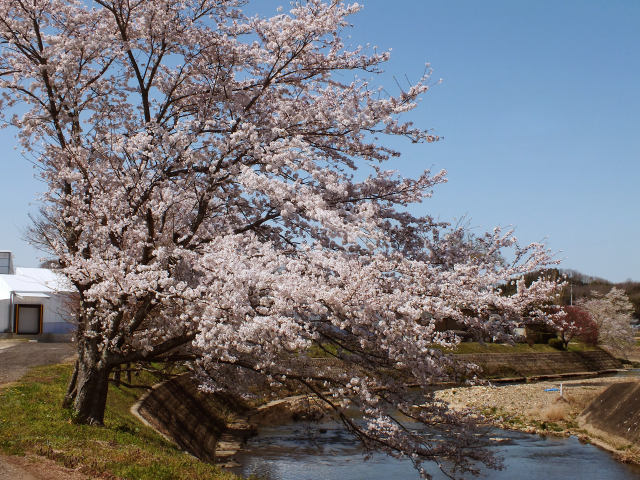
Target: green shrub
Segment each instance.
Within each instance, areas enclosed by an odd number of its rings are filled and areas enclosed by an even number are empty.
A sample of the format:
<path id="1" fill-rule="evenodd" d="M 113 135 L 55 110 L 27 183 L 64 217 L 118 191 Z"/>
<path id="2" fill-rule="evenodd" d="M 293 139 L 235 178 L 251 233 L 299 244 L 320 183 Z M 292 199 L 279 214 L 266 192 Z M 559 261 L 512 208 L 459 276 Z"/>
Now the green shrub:
<path id="1" fill-rule="evenodd" d="M 561 339 L 557 338 L 552 338 L 548 340 L 548 345 L 559 350 L 564 350 L 564 344 Z"/>

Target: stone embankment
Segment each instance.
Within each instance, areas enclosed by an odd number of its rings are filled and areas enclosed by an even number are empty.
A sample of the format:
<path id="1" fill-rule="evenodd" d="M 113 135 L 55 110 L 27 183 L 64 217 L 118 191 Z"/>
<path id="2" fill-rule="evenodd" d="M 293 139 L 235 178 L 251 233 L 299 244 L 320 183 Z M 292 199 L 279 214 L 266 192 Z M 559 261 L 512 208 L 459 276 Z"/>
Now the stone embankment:
<path id="1" fill-rule="evenodd" d="M 603 350 L 594 350 L 581 352 L 520 353 L 503 353 L 465 354 L 455 355 L 456 359 L 475 364 L 482 369 L 481 376 L 485 378 L 498 379 L 505 381 L 522 381 L 552 377 L 583 375 L 593 375 L 614 372 L 623 367 L 619 361 Z"/>

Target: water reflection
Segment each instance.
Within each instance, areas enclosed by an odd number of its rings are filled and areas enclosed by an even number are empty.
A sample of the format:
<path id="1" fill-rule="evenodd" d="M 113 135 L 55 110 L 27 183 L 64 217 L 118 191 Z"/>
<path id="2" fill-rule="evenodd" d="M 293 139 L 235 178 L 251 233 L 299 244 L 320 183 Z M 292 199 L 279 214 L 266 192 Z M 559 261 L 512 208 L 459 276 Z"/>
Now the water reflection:
<path id="1" fill-rule="evenodd" d="M 362 451 L 338 423 L 298 423 L 262 429 L 258 436 L 249 441 L 246 450 L 237 458 L 242 466 L 235 471 L 244 476 L 255 475 L 262 480 L 416 480 L 418 476 L 409 461 L 394 459 L 382 454 L 375 454 L 365 462 Z M 535 480 L 547 478 L 593 480 L 623 480 L 640 478 L 640 469 L 616 462 L 608 453 L 590 445 L 583 445 L 575 438 L 542 437 L 516 432 L 493 430 L 490 436 L 508 440 L 490 447 L 505 459 L 506 470 L 485 472 L 480 478 L 502 480 L 512 479 Z M 447 478 L 438 471 L 431 471 L 435 479 L 442 480 Z"/>

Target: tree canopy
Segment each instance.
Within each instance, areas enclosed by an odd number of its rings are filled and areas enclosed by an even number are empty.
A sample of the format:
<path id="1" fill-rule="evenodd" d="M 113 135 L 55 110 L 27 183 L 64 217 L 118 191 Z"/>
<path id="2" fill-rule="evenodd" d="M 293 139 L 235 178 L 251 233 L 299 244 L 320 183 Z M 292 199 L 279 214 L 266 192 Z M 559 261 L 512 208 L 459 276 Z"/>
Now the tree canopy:
<path id="1" fill-rule="evenodd" d="M 423 461 L 450 462 L 458 468 L 474 470 L 474 460 L 496 465 L 469 430 L 469 420 L 435 401 L 426 389 L 437 380 L 472 377 L 472 370 L 453 361 L 434 346 L 456 344 L 455 333 L 436 329 L 439 320 L 453 319 L 470 330 L 506 336 L 521 316 L 545 317 L 539 305 L 557 290 L 557 283 L 543 278 L 526 285 L 521 276 L 552 262 L 543 244 L 520 247 L 512 233 L 499 230 L 473 237 L 430 216 L 412 215 L 406 207 L 427 199 L 446 174 L 426 172 L 412 180 L 384 167 L 400 154 L 387 146 L 390 136 L 428 144 L 438 137 L 402 119 L 428 90 L 428 76 L 394 95 L 371 84 L 390 54 L 345 46 L 343 39 L 350 17 L 361 6 L 315 0 L 295 3 L 289 11 L 269 18 L 244 16 L 237 0 L 0 0 L 0 82 L 4 116 L 16 106 L 21 113 L 8 118 L 47 185 L 41 216 L 33 226 L 38 240 L 78 290 L 77 334 L 79 359 L 70 391 L 79 422 L 102 423 L 109 371 L 124 362 L 185 358 L 207 387 L 248 393 L 251 384 L 305 388 L 323 399 L 367 447 L 410 458 L 426 478 Z M 408 418 L 434 429 L 447 425 L 447 441 L 435 442 L 421 430 L 407 428 L 399 418 Z M 310 361 L 304 353 L 313 345 L 334 357 L 332 366 Z M 348 405 L 357 405 L 365 417 L 357 423 L 344 413 Z M 499 285 L 515 282 L 515 293 L 503 296 Z M 487 321 L 495 313 L 505 320 L 500 323 Z M 419 399 L 410 384 L 424 388 Z"/>
<path id="2" fill-rule="evenodd" d="M 602 294 L 598 292 L 592 292 L 592 298 L 588 299 L 582 299 L 579 303 L 581 307 L 588 311 L 598 327 L 598 343 L 602 344 L 620 353 L 625 353 L 629 348 L 633 346 L 635 341 L 631 324 L 633 320 L 632 314 L 634 310 L 633 306 L 624 291 L 613 286 L 607 294 Z"/>
<path id="3" fill-rule="evenodd" d="M 564 314 L 555 316 L 553 320 L 555 326 L 558 330 L 564 349 L 567 349 L 569 343 L 572 339 L 577 338 L 590 345 L 596 345 L 598 342 L 598 326 L 587 310 L 573 305 L 568 305 L 561 308 Z"/>

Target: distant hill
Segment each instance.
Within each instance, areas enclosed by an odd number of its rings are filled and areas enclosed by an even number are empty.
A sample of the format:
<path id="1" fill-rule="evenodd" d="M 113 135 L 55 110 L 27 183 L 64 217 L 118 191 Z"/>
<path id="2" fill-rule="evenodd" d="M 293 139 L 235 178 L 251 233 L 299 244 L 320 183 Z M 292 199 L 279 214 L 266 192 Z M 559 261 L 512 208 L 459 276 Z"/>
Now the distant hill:
<path id="1" fill-rule="evenodd" d="M 568 287 L 564 289 L 562 299 L 564 304 L 570 304 L 571 293 L 573 290 L 573 298 L 574 304 L 577 299 L 591 296 L 591 291 L 596 291 L 600 293 L 606 293 L 614 286 L 625 291 L 630 300 L 634 306 L 634 318 L 640 321 L 640 282 L 626 281 L 627 282 L 613 283 L 601 278 L 589 276 L 573 270 L 561 270 L 560 273 L 567 276 Z"/>
<path id="2" fill-rule="evenodd" d="M 591 297 L 593 291 L 605 294 L 610 291 L 612 287 L 617 287 L 625 291 L 634 307 L 634 316 L 636 322 L 640 322 L 640 282 L 626 281 L 627 282 L 614 283 L 602 278 L 587 275 L 574 270 L 547 269 L 547 270 L 533 272 L 525 277 L 526 284 L 529 284 L 542 276 L 549 277 L 553 279 L 558 278 L 565 277 L 567 285 L 563 290 L 560 301 L 561 305 L 570 305 L 572 298 L 574 305 L 578 299 Z M 504 291 L 509 292 L 516 287 L 506 286 Z"/>

